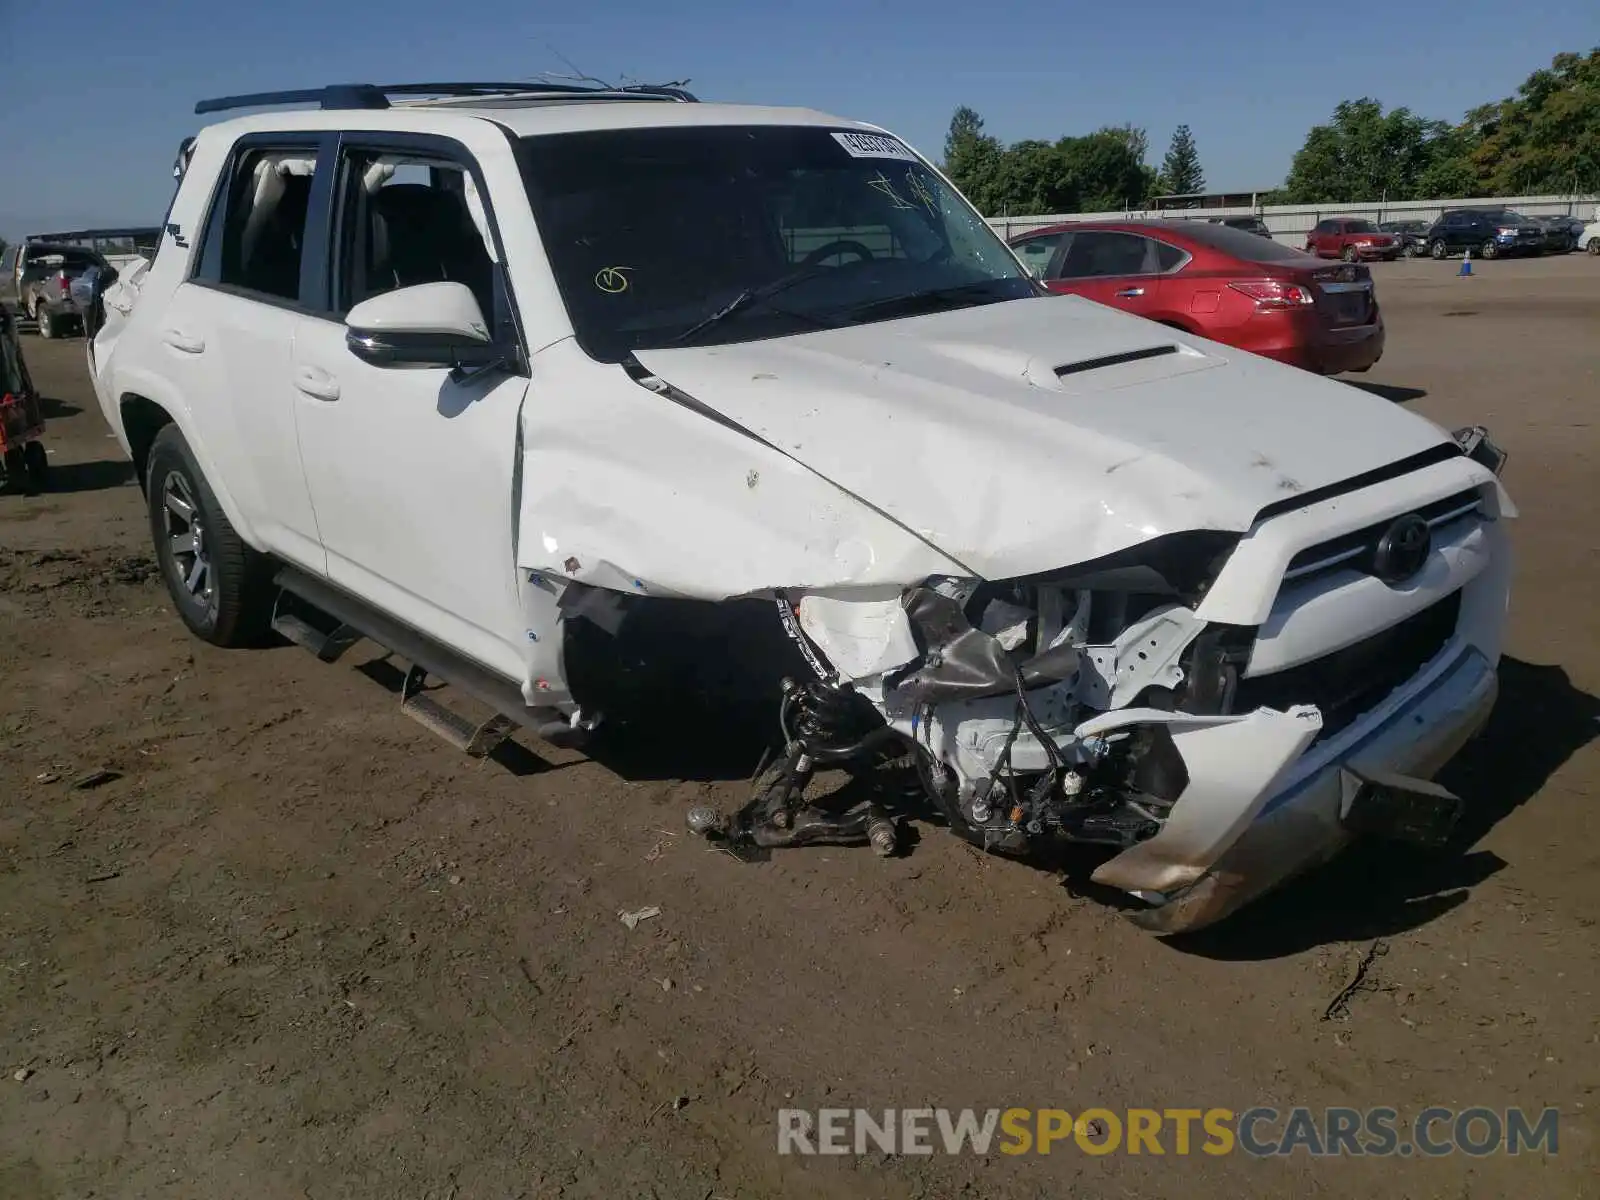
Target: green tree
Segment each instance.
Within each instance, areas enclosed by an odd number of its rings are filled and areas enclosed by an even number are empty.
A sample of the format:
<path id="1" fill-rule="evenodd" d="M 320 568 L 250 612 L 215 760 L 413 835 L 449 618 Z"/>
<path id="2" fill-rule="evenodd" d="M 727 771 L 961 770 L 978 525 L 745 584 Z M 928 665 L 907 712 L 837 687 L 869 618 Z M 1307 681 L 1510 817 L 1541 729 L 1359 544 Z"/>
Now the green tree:
<path id="1" fill-rule="evenodd" d="M 1579 191 L 1600 189 L 1600 47 L 1584 55 L 1566 52 L 1555 56 L 1550 66 L 1533 72 L 1513 96 L 1474 110 L 1467 115 L 1467 125 L 1476 135 L 1467 157 L 1481 193 L 1505 194 Z"/>
<path id="2" fill-rule="evenodd" d="M 1167 194 L 1188 194 L 1204 191 L 1205 181 L 1196 146 L 1189 126 L 1181 123 L 1174 132 L 1160 171 L 1160 186 Z"/>
<path id="3" fill-rule="evenodd" d="M 998 194 L 1000 167 L 1004 152 L 998 140 L 984 132 L 983 120 L 975 110 L 963 105 L 954 112 L 944 147 L 944 171 L 954 183 L 981 212 L 991 215 L 1000 211 L 1004 199 Z"/>
<path id="4" fill-rule="evenodd" d="M 1339 203 L 1385 198 L 1392 200 L 1422 198 L 1434 186 L 1463 181 L 1451 163 L 1460 161 L 1467 132 L 1420 117 L 1403 107 L 1384 112 L 1379 101 L 1366 98 L 1339 103 L 1329 124 L 1313 126 L 1293 160 L 1285 189 L 1293 203 Z"/>

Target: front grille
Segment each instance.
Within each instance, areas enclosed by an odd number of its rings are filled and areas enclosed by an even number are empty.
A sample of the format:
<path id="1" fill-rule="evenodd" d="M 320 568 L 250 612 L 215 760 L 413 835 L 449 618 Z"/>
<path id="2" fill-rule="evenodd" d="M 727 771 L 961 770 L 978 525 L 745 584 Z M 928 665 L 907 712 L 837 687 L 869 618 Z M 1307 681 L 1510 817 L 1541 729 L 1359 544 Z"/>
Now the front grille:
<path id="1" fill-rule="evenodd" d="M 1244 713 L 1262 707 L 1282 710 L 1296 704 L 1316 704 L 1324 720 L 1319 739 L 1334 735 L 1383 702 L 1386 697 L 1409 680 L 1444 647 L 1456 630 L 1460 607 L 1460 590 L 1400 623 L 1351 646 L 1311 662 L 1263 676 L 1239 679 L 1232 704 L 1233 712 Z"/>
<path id="2" fill-rule="evenodd" d="M 1380 540 L 1395 518 L 1390 518 L 1301 550 L 1290 560 L 1283 582 L 1287 583 L 1337 568 L 1352 568 L 1370 573 L 1372 560 Z M 1482 497 L 1476 488 L 1469 488 L 1414 510 L 1434 529 L 1482 510 Z"/>

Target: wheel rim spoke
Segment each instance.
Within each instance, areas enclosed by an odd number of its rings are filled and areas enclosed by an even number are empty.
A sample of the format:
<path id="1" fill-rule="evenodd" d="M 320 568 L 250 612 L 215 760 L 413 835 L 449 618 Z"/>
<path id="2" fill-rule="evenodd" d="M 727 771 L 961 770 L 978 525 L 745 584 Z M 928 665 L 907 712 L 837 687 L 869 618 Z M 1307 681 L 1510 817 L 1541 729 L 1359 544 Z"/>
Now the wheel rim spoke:
<path id="1" fill-rule="evenodd" d="M 172 535 L 169 542 L 171 553 L 175 556 L 187 554 L 195 554 L 198 550 L 198 544 L 196 538 L 192 530 Z"/>
<path id="2" fill-rule="evenodd" d="M 202 556 L 196 555 L 185 581 L 186 588 L 193 594 L 201 595 L 203 591 L 202 587 L 208 574 L 206 561 Z"/>
<path id="3" fill-rule="evenodd" d="M 186 522 L 192 522 L 194 515 L 194 506 L 174 487 L 169 487 L 165 499 L 166 506 L 169 512 Z"/>

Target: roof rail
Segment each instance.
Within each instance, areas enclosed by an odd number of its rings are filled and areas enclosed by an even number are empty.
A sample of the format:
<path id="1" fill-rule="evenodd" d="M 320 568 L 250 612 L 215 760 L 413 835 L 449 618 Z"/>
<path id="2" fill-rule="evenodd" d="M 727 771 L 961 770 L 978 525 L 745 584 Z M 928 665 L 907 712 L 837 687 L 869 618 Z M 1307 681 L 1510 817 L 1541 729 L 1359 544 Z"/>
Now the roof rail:
<path id="1" fill-rule="evenodd" d="M 653 99 L 695 103 L 697 97 L 675 85 L 629 85 L 617 87 L 594 87 L 578 84 L 532 80 L 513 82 L 467 82 L 398 84 L 392 85 L 348 84 L 221 97 L 197 102 L 195 112 L 200 115 L 242 108 L 315 103 L 323 110 L 384 109 L 390 107 L 389 96 L 423 96 L 462 98 L 483 97 L 541 97 L 606 100 L 611 99 Z"/>

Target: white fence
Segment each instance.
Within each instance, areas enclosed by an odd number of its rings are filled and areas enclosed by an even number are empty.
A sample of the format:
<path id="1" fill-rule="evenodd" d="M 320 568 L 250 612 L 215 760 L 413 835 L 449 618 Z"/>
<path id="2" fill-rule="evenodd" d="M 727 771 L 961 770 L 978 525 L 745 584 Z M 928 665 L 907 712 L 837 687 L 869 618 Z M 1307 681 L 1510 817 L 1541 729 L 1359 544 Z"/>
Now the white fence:
<path id="1" fill-rule="evenodd" d="M 1276 240 L 1300 246 L 1307 232 L 1324 218 L 1339 216 L 1362 217 L 1378 222 L 1409 220 L 1433 221 L 1444 209 L 1465 207 L 1510 209 L 1527 216 L 1571 215 L 1587 221 L 1600 219 L 1596 194 L 1556 195 L 1345 204 L 1251 206 L 1195 209 L 1139 210 L 988 218 L 988 223 L 1005 238 L 1054 224 L 1091 220 L 1204 218 L 1226 216 L 1261 216 Z"/>

